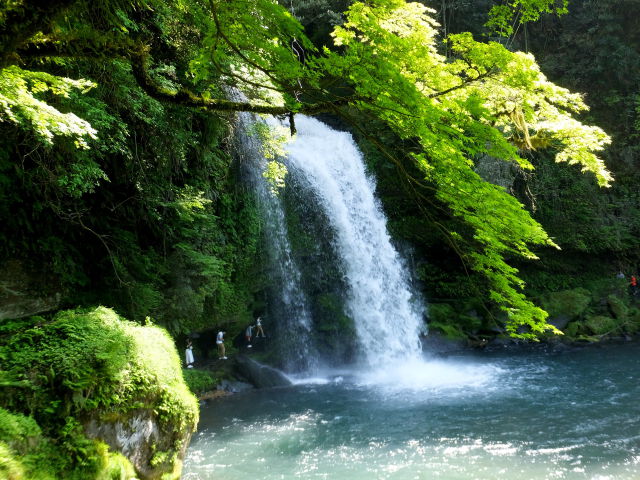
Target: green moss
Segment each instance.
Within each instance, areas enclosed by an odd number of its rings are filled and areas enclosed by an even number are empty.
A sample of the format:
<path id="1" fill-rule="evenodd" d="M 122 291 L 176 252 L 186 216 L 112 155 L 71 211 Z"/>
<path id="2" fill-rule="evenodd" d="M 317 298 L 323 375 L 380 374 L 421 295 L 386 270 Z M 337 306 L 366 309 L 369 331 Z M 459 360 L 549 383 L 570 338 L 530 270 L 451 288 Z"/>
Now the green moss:
<path id="1" fill-rule="evenodd" d="M 28 444 L 33 444 L 41 435 L 41 430 L 34 419 L 20 414 L 13 414 L 0 407 L 0 439 L 11 444 L 13 447 L 22 447 L 26 448 Z"/>
<path id="2" fill-rule="evenodd" d="M 541 300 L 541 305 L 549 314 L 551 318 L 558 316 L 565 316 L 572 319 L 584 314 L 591 301 L 591 293 L 586 288 L 578 288 L 574 289 L 548 293 L 543 296 Z"/>
<path id="3" fill-rule="evenodd" d="M 73 310 L 60 312 L 48 323 L 33 326 L 11 336 L 0 349 L 6 376 L 12 382 L 5 382 L 0 404 L 8 410 L 0 410 L 0 439 L 14 441 L 21 438 L 22 446 L 42 430 L 45 441 L 37 448 L 25 448 L 32 457 L 25 465 L 30 472 L 40 472 L 42 464 L 54 472 L 53 478 L 121 478 L 117 473 L 131 470 L 102 443 L 86 438 L 79 418 L 91 418 L 104 422 L 126 417 L 127 413 L 142 408 L 153 410 L 161 430 L 177 440 L 196 427 L 199 404 L 183 380 L 179 357 L 172 339 L 165 330 L 155 326 L 141 326 L 120 317 L 110 309 L 99 307 L 91 310 Z M 179 439 L 171 449 L 177 452 L 182 445 Z M 11 386 L 27 382 L 30 388 Z"/>
<path id="4" fill-rule="evenodd" d="M 619 320 L 623 321 L 627 319 L 629 315 L 629 310 L 625 302 L 616 295 L 612 294 L 607 296 L 607 302 L 609 310 L 613 315 L 613 317 Z"/>
<path id="5" fill-rule="evenodd" d="M 443 334 L 446 338 L 451 339 L 463 339 L 467 338 L 463 331 L 456 325 L 439 323 L 440 322 L 429 322 L 429 328 L 438 331 Z"/>
<path id="6" fill-rule="evenodd" d="M 619 323 L 614 319 L 610 317 L 600 315 L 588 316 L 584 324 L 591 333 L 595 335 L 600 335 L 609 334 L 615 332 L 619 327 Z"/>
<path id="7" fill-rule="evenodd" d="M 467 338 L 468 334 L 476 333 L 483 326 L 483 318 L 476 314 L 473 302 L 465 302 L 457 305 L 458 310 L 452 305 L 448 303 L 435 303 L 429 305 L 429 328 L 438 330 L 448 338 L 454 339 Z"/>
<path id="8" fill-rule="evenodd" d="M 316 300 L 323 315 L 323 322 L 318 328 L 319 331 L 331 333 L 339 333 L 354 332 L 353 322 L 348 316 L 344 314 L 344 308 L 343 301 L 340 296 L 332 293 L 324 293 L 317 296 Z"/>
<path id="9" fill-rule="evenodd" d="M 214 388 L 218 382 L 211 372 L 203 370 L 193 369 L 183 369 L 183 376 L 191 392 L 196 395 L 210 390 Z"/>
<path id="10" fill-rule="evenodd" d="M 482 318 L 477 315 L 468 313 L 458 315 L 457 320 L 461 327 L 464 331 L 476 333 L 482 326 Z"/>
<path id="11" fill-rule="evenodd" d="M 582 324 L 579 322 L 572 322 L 567 325 L 567 326 L 564 331 L 565 336 L 568 338 L 576 338 L 582 327 Z"/>
<path id="12" fill-rule="evenodd" d="M 600 338 L 596 336 L 588 335 L 579 335 L 576 339 L 576 340 L 584 342 L 592 343 L 596 343 L 600 341 Z"/>
<path id="13" fill-rule="evenodd" d="M 120 480 L 124 479 L 129 480 L 137 478 L 136 473 L 132 465 L 121 453 L 109 452 L 106 458 L 106 463 L 101 471 L 96 475 L 96 480 Z"/>
<path id="14" fill-rule="evenodd" d="M 436 324 L 450 324 L 454 320 L 457 315 L 455 311 L 451 305 L 444 303 L 434 303 L 429 305 L 429 317 L 431 325 Z"/>
<path id="15" fill-rule="evenodd" d="M 634 307 L 629 310 L 628 315 L 628 319 L 624 326 L 626 333 L 634 334 L 640 331 L 640 309 Z"/>
<path id="16" fill-rule="evenodd" d="M 19 480 L 26 479 L 25 474 L 25 470 L 22 464 L 20 457 L 16 455 L 6 443 L 0 441 L 0 478 L 7 480 Z"/>

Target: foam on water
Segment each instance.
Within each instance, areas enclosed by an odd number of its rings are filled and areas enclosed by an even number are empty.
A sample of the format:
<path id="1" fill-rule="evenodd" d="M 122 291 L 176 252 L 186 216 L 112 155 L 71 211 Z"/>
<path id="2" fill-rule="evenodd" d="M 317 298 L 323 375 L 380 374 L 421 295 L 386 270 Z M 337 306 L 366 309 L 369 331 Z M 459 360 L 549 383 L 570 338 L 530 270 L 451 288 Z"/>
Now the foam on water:
<path id="1" fill-rule="evenodd" d="M 466 396 L 480 392 L 510 391 L 513 385 L 512 372 L 507 371 L 496 363 L 476 362 L 469 360 L 418 359 L 412 358 L 393 362 L 373 368 L 363 365 L 335 370 L 318 370 L 312 377 L 301 374 L 288 376 L 294 385 L 335 385 L 344 384 L 346 388 L 353 388 L 372 391 L 391 397 L 395 395 L 406 399 L 460 396 Z"/>
<path id="2" fill-rule="evenodd" d="M 289 380 L 295 385 L 326 385 L 332 382 L 331 378 L 314 376 L 314 377 L 292 375 L 288 375 Z"/>
<path id="3" fill-rule="evenodd" d="M 504 372 L 500 367 L 492 364 L 485 364 L 458 361 L 411 358 L 407 360 L 392 362 L 373 370 L 360 372 L 357 376 L 357 382 L 361 385 L 373 387 L 382 387 L 387 391 L 409 391 L 420 392 L 428 390 L 458 390 L 466 392 L 470 389 L 478 389 L 485 388 L 499 381 L 500 377 Z"/>

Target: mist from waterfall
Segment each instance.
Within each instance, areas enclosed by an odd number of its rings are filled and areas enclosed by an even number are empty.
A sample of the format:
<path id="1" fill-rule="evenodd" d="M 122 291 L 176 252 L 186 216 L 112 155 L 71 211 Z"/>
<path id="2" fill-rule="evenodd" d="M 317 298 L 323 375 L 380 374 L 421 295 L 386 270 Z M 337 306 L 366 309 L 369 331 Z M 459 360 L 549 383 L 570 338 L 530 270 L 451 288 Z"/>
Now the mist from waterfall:
<path id="1" fill-rule="evenodd" d="M 374 179 L 366 173 L 362 155 L 350 134 L 337 131 L 313 118 L 298 116 L 296 120 L 297 134 L 286 146 L 287 158 L 286 163 L 290 173 L 304 179 L 313 198 L 323 210 L 334 232 L 333 244 L 338 254 L 345 278 L 348 315 L 354 320 L 359 354 L 367 365 L 389 364 L 401 360 L 419 359 L 421 352 L 419 336 L 422 324 L 423 303 L 412 291 L 407 270 L 391 241 L 386 225 L 386 218 L 375 195 Z"/>

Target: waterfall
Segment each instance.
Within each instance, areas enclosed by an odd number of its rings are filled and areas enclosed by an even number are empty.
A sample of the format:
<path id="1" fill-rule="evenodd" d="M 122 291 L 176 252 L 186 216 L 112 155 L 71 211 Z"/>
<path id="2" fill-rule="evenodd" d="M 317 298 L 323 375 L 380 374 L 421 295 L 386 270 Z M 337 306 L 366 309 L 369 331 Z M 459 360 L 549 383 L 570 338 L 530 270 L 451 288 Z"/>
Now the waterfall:
<path id="1" fill-rule="evenodd" d="M 301 286 L 301 274 L 291 251 L 282 200 L 271 192 L 263 174 L 267 162 L 262 152 L 260 139 L 249 133 L 259 120 L 249 113 L 240 113 L 237 120 L 238 126 L 236 130 L 236 150 L 241 158 L 241 164 L 245 177 L 251 185 L 263 222 L 263 233 L 265 237 L 265 247 L 270 267 L 270 294 L 268 300 L 269 317 L 265 327 L 272 334 L 276 331 L 276 343 L 271 345 L 277 349 L 284 369 L 288 371 L 313 371 L 317 365 L 317 355 L 311 339 L 311 317 L 306 296 Z"/>
<path id="2" fill-rule="evenodd" d="M 406 269 L 391 241 L 386 226 L 386 220 L 376 196 L 374 180 L 366 173 L 362 156 L 350 134 L 334 130 L 317 120 L 299 115 L 296 122 L 297 134 L 287 145 L 287 166 L 290 172 L 304 179 L 311 193 L 324 212 L 334 232 L 333 242 L 342 266 L 347 287 L 346 298 L 347 313 L 354 320 L 359 352 L 368 365 L 379 365 L 384 362 L 418 358 L 421 350 L 418 336 L 422 325 L 422 302 L 413 298 Z"/>

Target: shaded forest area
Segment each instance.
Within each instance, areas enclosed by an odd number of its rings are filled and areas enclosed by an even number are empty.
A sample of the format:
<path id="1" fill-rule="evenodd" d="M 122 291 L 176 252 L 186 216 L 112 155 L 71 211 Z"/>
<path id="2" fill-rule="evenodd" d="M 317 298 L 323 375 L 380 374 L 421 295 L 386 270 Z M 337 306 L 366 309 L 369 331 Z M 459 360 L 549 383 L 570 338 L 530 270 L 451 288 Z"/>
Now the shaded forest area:
<path id="1" fill-rule="evenodd" d="M 221 324 L 250 319 L 252 306 L 259 225 L 251 200 L 236 181 L 230 145 L 230 116 L 209 114 L 190 108 L 163 103 L 147 95 L 135 78 L 130 62 L 109 57 L 108 46 L 100 44 L 99 33 L 92 33 L 103 51 L 90 52 L 97 59 L 66 59 L 42 64 L 38 56 L 23 59 L 29 66 L 63 76 L 92 79 L 96 86 L 85 92 L 72 89 L 60 95 L 53 86 L 43 97 L 64 112 L 71 112 L 89 122 L 99 132 L 87 139 L 87 149 L 78 149 L 74 138 L 57 137 L 55 143 L 31 130 L 7 121 L 2 123 L 0 166 L 0 214 L 3 224 L 0 253 L 5 289 L 21 295 L 4 298 L 8 308 L 30 296 L 55 298 L 58 307 L 100 304 L 112 306 L 134 320 L 150 317 L 176 334 L 208 327 L 214 317 Z M 81 31 L 91 25 L 98 32 L 115 28 L 148 42 L 158 58 L 169 58 L 166 64 L 160 61 L 154 73 L 165 86 L 185 70 L 203 26 L 198 24 L 196 12 L 186 8 L 148 9 L 142 4 L 127 13 L 118 2 L 77 2 L 55 28 Z M 25 301 L 25 313 L 31 308 Z"/>

